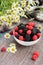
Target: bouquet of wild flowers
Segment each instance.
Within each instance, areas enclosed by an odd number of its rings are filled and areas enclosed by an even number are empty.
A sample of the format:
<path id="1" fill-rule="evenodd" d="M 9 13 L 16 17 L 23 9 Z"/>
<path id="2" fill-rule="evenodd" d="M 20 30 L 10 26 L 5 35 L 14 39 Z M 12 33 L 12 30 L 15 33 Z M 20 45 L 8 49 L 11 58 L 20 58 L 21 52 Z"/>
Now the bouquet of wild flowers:
<path id="1" fill-rule="evenodd" d="M 13 22 L 14 23 L 20 22 L 20 17 L 22 16 L 26 17 L 24 10 L 22 8 L 18 2 L 16 3 L 14 2 L 11 7 L 11 9 L 7 10 L 6 11 L 5 15 L 1 16 L 0 17 L 0 21 L 2 21 L 6 23 L 7 23 L 7 24 L 9 27 L 12 26 Z"/>
<path id="2" fill-rule="evenodd" d="M 11 7 L 11 9 L 7 10 L 6 9 L 5 15 L 1 16 L 0 17 L 0 21 L 2 21 L 6 23 L 8 27 L 11 27 L 13 23 L 17 23 L 20 22 L 20 18 L 23 17 L 27 17 L 25 13 L 26 13 L 27 10 L 29 14 L 34 8 L 35 5 L 36 7 L 36 3 L 38 6 L 39 2 L 37 1 L 38 2 L 34 1 L 30 0 L 30 1 L 23 0 L 18 3 L 17 1 L 16 3 L 14 2 Z"/>

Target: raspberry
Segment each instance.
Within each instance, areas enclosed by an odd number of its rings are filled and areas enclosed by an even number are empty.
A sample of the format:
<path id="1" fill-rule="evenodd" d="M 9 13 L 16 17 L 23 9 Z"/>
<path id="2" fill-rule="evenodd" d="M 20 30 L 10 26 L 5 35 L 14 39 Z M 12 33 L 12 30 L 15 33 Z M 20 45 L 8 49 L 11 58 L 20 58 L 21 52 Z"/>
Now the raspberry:
<path id="1" fill-rule="evenodd" d="M 6 47 L 2 47 L 1 50 L 3 52 L 7 51 L 6 50 Z"/>
<path id="2" fill-rule="evenodd" d="M 17 32 L 13 32 L 13 35 L 16 36 L 19 34 Z"/>
<path id="3" fill-rule="evenodd" d="M 37 33 L 38 39 L 41 35 L 41 33 Z"/>
<path id="4" fill-rule="evenodd" d="M 31 30 L 34 28 L 32 26 L 28 26 L 28 29 Z"/>
<path id="5" fill-rule="evenodd" d="M 32 58 L 32 60 L 36 60 L 37 59 L 37 55 L 33 55 Z"/>
<path id="6" fill-rule="evenodd" d="M 12 35 L 13 35 L 13 31 L 10 31 L 9 34 Z"/>
<path id="7" fill-rule="evenodd" d="M 24 40 L 23 36 L 19 36 L 19 40 L 23 41 Z"/>
<path id="8" fill-rule="evenodd" d="M 26 25 L 26 29 L 28 29 L 28 25 Z"/>
<path id="9" fill-rule="evenodd" d="M 33 54 L 33 55 L 37 55 L 37 58 L 39 56 L 39 52 L 37 51 L 36 50 Z"/>
<path id="10" fill-rule="evenodd" d="M 22 28 L 20 31 L 19 29 L 19 33 L 22 34 L 23 32 Z"/>
<path id="11" fill-rule="evenodd" d="M 13 30 L 18 31 L 18 27 L 17 26 L 13 28 L 15 29 Z"/>
<path id="12" fill-rule="evenodd" d="M 32 38 L 33 41 L 38 39 L 37 35 L 34 35 Z"/>
<path id="13" fill-rule="evenodd" d="M 31 34 L 31 30 L 29 30 L 26 32 L 29 36 Z"/>
<path id="14" fill-rule="evenodd" d="M 34 27 L 35 25 L 35 23 L 34 22 L 30 22 L 28 23 L 29 25 Z"/>

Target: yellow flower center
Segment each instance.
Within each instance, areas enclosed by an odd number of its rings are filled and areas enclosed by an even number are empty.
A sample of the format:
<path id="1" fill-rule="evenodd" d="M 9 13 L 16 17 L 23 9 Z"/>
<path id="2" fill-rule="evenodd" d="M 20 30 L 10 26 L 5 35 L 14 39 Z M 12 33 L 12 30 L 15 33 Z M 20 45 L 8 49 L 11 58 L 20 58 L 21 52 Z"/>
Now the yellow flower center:
<path id="1" fill-rule="evenodd" d="M 40 25 L 39 28 L 40 29 L 41 29 Z"/>
<path id="2" fill-rule="evenodd" d="M 6 35 L 6 37 L 9 37 L 9 35 Z"/>
<path id="3" fill-rule="evenodd" d="M 2 18 L 2 20 L 5 20 L 5 18 Z"/>
<path id="4" fill-rule="evenodd" d="M 8 52 L 10 52 L 10 49 L 8 47 Z"/>
<path id="5" fill-rule="evenodd" d="M 13 49 L 12 47 L 12 51 L 15 51 L 14 47 Z"/>

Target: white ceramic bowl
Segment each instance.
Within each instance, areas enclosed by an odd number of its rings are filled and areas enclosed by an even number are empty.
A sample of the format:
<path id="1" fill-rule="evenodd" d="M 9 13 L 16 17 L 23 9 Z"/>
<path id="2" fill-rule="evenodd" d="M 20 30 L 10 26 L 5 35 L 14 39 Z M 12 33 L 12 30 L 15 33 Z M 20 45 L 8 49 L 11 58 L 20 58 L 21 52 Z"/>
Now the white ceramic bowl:
<path id="1" fill-rule="evenodd" d="M 35 44 L 39 41 L 41 37 L 38 39 L 34 41 L 26 42 L 27 41 L 22 41 L 18 39 L 14 36 L 14 38 L 16 41 L 18 43 L 24 46 L 30 46 Z"/>

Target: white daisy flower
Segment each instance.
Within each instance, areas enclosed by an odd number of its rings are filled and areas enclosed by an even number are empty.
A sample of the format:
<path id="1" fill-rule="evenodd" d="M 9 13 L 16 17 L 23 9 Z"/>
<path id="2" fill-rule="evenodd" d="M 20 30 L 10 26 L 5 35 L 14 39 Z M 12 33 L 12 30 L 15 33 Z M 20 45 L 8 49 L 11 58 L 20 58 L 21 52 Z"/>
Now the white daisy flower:
<path id="1" fill-rule="evenodd" d="M 9 14 L 11 13 L 11 10 L 6 10 L 6 13 Z"/>
<path id="2" fill-rule="evenodd" d="M 10 52 L 10 47 L 8 47 L 7 50 L 7 52 Z"/>
<path id="3" fill-rule="evenodd" d="M 10 52 L 12 53 L 14 53 L 18 50 L 14 47 L 10 47 Z"/>
<path id="4" fill-rule="evenodd" d="M 7 39 L 11 38 L 10 37 L 10 34 L 8 33 L 7 33 L 3 36 Z"/>
<path id="5" fill-rule="evenodd" d="M 13 3 L 11 8 L 14 9 L 15 5 L 15 2 Z"/>
<path id="6" fill-rule="evenodd" d="M 15 46 L 16 46 L 13 42 L 12 44 L 11 42 L 10 47 Z"/>
<path id="7" fill-rule="evenodd" d="M 24 0 L 22 1 L 21 2 L 21 7 L 25 7 L 26 5 L 26 1 Z"/>
<path id="8" fill-rule="evenodd" d="M 11 17 L 11 15 L 7 15 L 6 17 L 10 19 Z"/>
<path id="9" fill-rule="evenodd" d="M 20 7 L 18 7 L 18 11 L 21 11 L 24 10 Z"/>
<path id="10" fill-rule="evenodd" d="M 15 9 L 12 13 L 13 15 L 17 15 L 17 11 Z"/>
<path id="11" fill-rule="evenodd" d="M 15 4 L 15 1 L 12 5 L 11 9 L 12 8 L 13 11 L 15 8 L 16 6 L 16 9 L 19 5 L 17 1 Z"/>
<path id="12" fill-rule="evenodd" d="M 42 25 L 39 24 L 37 28 L 38 28 L 41 32 L 43 28 Z"/>
<path id="13" fill-rule="evenodd" d="M 12 26 L 12 22 L 8 23 L 7 22 L 8 27 L 11 27 Z"/>
<path id="14" fill-rule="evenodd" d="M 25 12 L 23 10 L 21 13 L 20 11 L 20 16 L 24 16 L 25 14 Z"/>
<path id="15" fill-rule="evenodd" d="M 1 16 L 1 20 L 3 21 L 7 21 L 6 20 L 5 16 Z"/>
<path id="16" fill-rule="evenodd" d="M 20 16 L 18 15 L 16 15 L 14 20 L 15 22 L 19 22 L 20 18 Z"/>
<path id="17" fill-rule="evenodd" d="M 21 6 L 21 7 L 25 7 L 26 5 L 26 3 L 22 3 Z"/>

